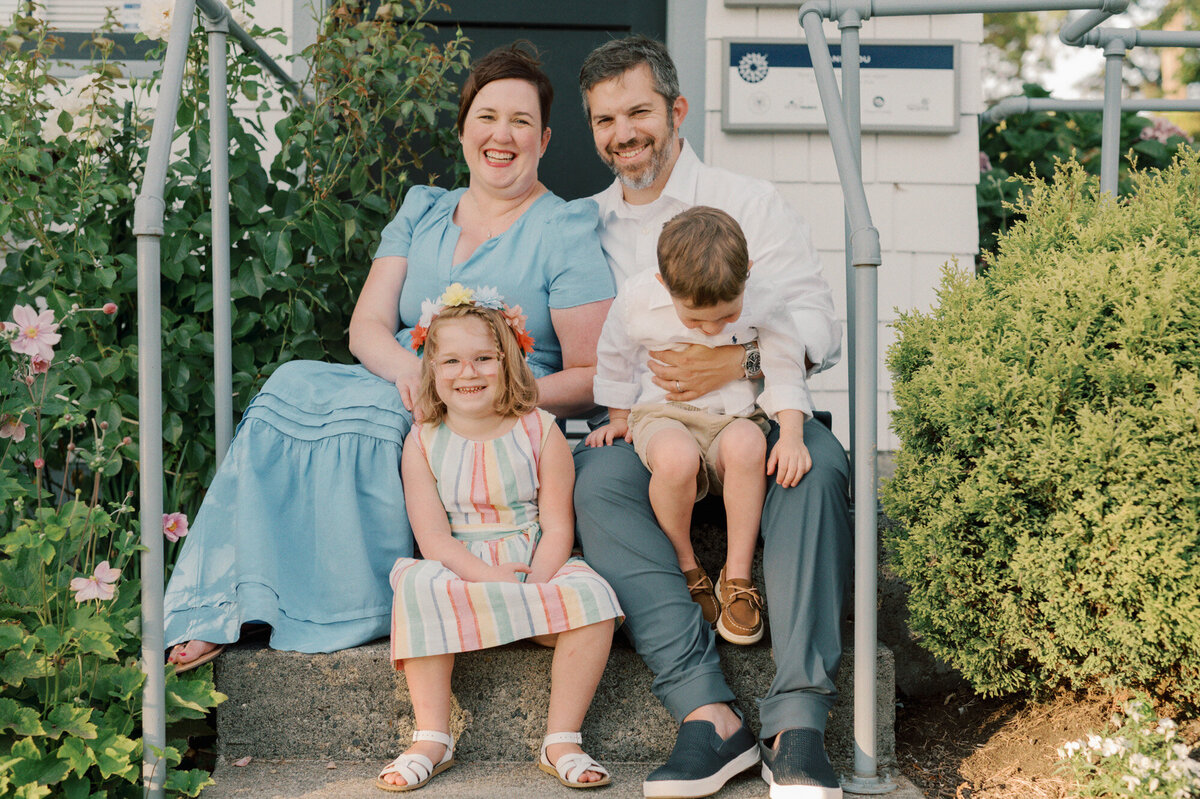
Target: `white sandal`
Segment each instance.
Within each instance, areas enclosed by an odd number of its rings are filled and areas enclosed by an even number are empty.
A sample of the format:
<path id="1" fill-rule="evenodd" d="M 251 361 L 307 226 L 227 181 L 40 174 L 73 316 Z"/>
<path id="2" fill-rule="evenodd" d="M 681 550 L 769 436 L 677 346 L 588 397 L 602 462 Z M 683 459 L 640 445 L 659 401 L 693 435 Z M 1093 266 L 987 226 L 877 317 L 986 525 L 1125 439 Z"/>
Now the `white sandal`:
<path id="1" fill-rule="evenodd" d="M 546 754 L 546 748 L 550 745 L 571 743 L 582 744 L 582 735 L 578 732 L 549 733 L 544 739 L 540 751 L 538 767 L 543 771 L 556 777 L 563 786 L 574 788 L 594 788 L 610 784 L 611 778 L 608 771 L 585 753 L 574 753 L 563 755 L 555 764 L 551 764 Z M 581 782 L 576 779 L 589 770 L 603 775 L 600 780 L 592 782 Z"/>
<path id="2" fill-rule="evenodd" d="M 426 756 L 418 754 L 402 754 L 382 769 L 377 778 L 376 785 L 380 789 L 391 792 L 400 792 L 412 790 L 422 787 L 438 774 L 455 764 L 454 756 L 454 739 L 448 734 L 436 731 L 418 730 L 413 733 L 412 740 L 439 743 L 447 747 L 444 756 L 436 765 Z M 406 784 L 398 785 L 387 782 L 382 779 L 385 775 L 395 773 L 405 778 Z"/>

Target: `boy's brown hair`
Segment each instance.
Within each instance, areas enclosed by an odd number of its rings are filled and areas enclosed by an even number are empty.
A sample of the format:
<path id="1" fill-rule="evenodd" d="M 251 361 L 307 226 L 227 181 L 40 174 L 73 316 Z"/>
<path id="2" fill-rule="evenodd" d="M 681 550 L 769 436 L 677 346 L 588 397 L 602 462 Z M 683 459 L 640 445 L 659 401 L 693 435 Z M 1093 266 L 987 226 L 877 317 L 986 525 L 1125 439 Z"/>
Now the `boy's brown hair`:
<path id="1" fill-rule="evenodd" d="M 704 308 L 735 300 L 743 294 L 749 270 L 748 247 L 740 225 L 726 213 L 710 206 L 695 206 L 675 216 L 664 225 L 657 244 L 658 266 L 665 286 L 673 297 L 695 308 Z"/>
<path id="2" fill-rule="evenodd" d="M 430 322 L 422 356 L 421 379 L 415 408 L 424 423 L 437 424 L 445 418 L 447 408 L 437 393 L 435 384 L 434 363 L 437 353 L 437 330 L 445 321 L 472 317 L 480 319 L 489 328 L 502 364 L 499 371 L 500 378 L 494 409 L 503 416 L 522 416 L 535 409 L 538 399 L 538 388 L 533 374 L 515 335 L 500 311 L 476 305 L 460 305 L 445 308 Z"/>

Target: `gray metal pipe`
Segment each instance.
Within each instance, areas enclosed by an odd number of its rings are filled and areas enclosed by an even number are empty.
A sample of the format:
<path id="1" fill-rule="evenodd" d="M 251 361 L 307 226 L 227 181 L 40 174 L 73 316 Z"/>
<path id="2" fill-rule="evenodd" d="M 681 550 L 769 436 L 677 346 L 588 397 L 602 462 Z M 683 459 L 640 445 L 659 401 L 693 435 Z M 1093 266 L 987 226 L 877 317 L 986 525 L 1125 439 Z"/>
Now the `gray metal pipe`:
<path id="1" fill-rule="evenodd" d="M 1075 46 L 1080 46 L 1085 35 L 1116 14 L 1126 10 L 1127 2 L 1103 3 L 1100 8 L 1091 11 L 1069 22 L 1060 30 L 1059 37 L 1064 44 Z"/>
<path id="2" fill-rule="evenodd" d="M 1104 107 L 1102 125 L 1100 189 L 1116 197 L 1118 188 L 1122 78 L 1123 63 L 1126 51 L 1124 43 L 1120 40 L 1112 40 L 1105 48 L 1105 76 Z"/>
<path id="3" fill-rule="evenodd" d="M 135 203 L 134 233 L 137 237 L 138 295 L 140 511 L 142 596 L 142 667 L 146 675 L 142 703 L 144 795 L 150 799 L 162 799 L 167 761 L 160 755 L 166 748 L 163 606 L 164 541 L 162 531 L 163 493 L 161 306 L 161 242 L 165 205 L 163 194 L 195 5 L 195 0 L 176 0 L 173 25 L 167 47 L 141 193 Z"/>
<path id="4" fill-rule="evenodd" d="M 841 35 L 843 107 L 846 115 L 852 151 L 855 162 L 861 173 L 861 111 L 860 32 L 862 20 L 856 11 L 847 11 L 837 18 Z M 857 331 L 855 308 L 857 304 L 856 294 L 848 288 L 854 285 L 855 268 L 852 262 L 851 251 L 853 224 L 849 211 L 844 208 L 844 230 L 845 252 L 844 259 L 848 336 L 850 341 L 856 341 Z M 848 347 L 847 353 L 849 401 L 850 407 L 854 407 L 857 394 L 856 365 L 857 357 L 853 347 Z M 857 439 L 857 421 L 852 413 L 849 420 L 849 431 L 852 474 L 854 467 L 855 443 Z"/>
<path id="5" fill-rule="evenodd" d="M 303 92 L 298 82 L 265 52 L 253 37 L 248 34 L 233 20 L 227 7 L 218 0 L 194 0 L 206 17 L 217 22 L 224 20 L 228 26 L 228 30 L 239 44 L 265 68 L 281 82 L 285 88 L 306 103 L 313 103 L 313 97 Z"/>
<path id="6" fill-rule="evenodd" d="M 871 11 L 863 17 L 877 16 L 933 15 L 1030 11 L 1097 9 L 1106 9 L 1107 16 L 1123 11 L 1128 5 L 1128 0 L 867 0 Z M 845 0 L 833 0 L 837 10 L 846 5 Z"/>
<path id="7" fill-rule="evenodd" d="M 999 101 L 980 115 L 980 122 L 987 125 L 996 124 L 1010 116 L 1032 112 L 1100 112 L 1104 110 L 1104 99 L 1071 99 L 1008 97 Z M 1157 111 L 1161 112 L 1182 111 L 1200 111 L 1200 99 L 1177 100 L 1163 99 L 1135 100 L 1122 100 L 1121 107 L 1122 111 Z"/>
<path id="8" fill-rule="evenodd" d="M 799 12 L 825 113 L 851 231 L 847 247 L 853 266 L 853 281 L 846 288 L 855 298 L 853 329 L 856 439 L 853 446 L 855 511 L 854 516 L 855 552 L 855 662 L 854 684 L 855 774 L 851 791 L 862 793 L 886 793 L 895 787 L 877 777 L 875 695 L 877 559 L 876 457 L 877 397 L 877 267 L 881 262 L 878 232 L 872 225 L 850 122 L 839 93 L 830 52 L 822 27 L 821 3 L 808 3 Z M 858 78 L 857 27 L 843 29 L 843 84 L 850 84 L 852 94 Z"/>
<path id="9" fill-rule="evenodd" d="M 209 59 L 209 106 L 210 122 L 212 263 L 213 305 L 215 444 L 216 467 L 220 467 L 232 439 L 233 427 L 231 331 L 232 318 L 230 274 L 229 138 L 228 131 L 229 97 L 226 83 L 228 15 L 215 20 L 205 15 L 205 26 L 208 31 Z"/>

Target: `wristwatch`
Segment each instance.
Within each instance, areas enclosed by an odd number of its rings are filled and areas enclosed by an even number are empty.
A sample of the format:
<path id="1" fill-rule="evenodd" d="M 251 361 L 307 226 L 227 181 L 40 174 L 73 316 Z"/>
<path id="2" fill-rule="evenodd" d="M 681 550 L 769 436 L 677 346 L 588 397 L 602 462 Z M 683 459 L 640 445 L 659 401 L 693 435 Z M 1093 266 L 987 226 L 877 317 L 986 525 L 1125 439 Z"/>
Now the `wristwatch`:
<path id="1" fill-rule="evenodd" d="M 755 379 L 760 376 L 761 370 L 761 357 L 757 340 L 741 344 L 745 351 L 743 362 L 744 377 L 747 379 Z"/>

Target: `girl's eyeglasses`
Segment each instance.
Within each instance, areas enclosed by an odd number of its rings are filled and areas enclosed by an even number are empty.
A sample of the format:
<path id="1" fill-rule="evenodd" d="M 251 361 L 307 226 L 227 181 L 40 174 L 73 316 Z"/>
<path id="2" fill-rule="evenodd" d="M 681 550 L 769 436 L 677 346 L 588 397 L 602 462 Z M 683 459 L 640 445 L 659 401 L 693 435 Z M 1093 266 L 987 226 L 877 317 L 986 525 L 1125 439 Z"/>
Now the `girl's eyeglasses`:
<path id="1" fill-rule="evenodd" d="M 502 357 L 499 353 L 487 353 L 478 355 L 470 359 L 462 359 L 450 357 L 436 360 L 434 364 L 434 368 L 439 377 L 446 378 L 463 376 L 469 365 L 474 374 L 489 376 L 497 373 Z"/>

